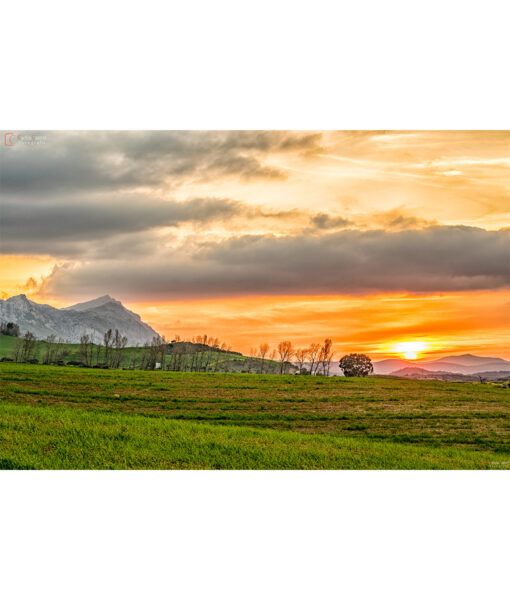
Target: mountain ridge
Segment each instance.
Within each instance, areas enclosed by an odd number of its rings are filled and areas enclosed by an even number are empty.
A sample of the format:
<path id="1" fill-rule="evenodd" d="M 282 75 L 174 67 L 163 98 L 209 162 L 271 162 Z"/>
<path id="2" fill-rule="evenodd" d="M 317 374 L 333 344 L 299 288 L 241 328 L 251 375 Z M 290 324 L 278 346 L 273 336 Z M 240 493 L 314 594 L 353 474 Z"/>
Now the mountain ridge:
<path id="1" fill-rule="evenodd" d="M 87 310 L 91 308 L 96 308 L 105 304 L 109 302 L 121 303 L 107 294 L 91 300 L 78 303 L 72 305 L 65 308 L 61 310 L 76 310 L 78 311 Z"/>
<path id="2" fill-rule="evenodd" d="M 20 327 L 22 334 L 30 330 L 37 338 L 42 339 L 50 335 L 54 335 L 73 343 L 79 342 L 81 336 L 86 333 L 96 341 L 102 340 L 104 333 L 109 329 L 117 329 L 128 338 L 128 343 L 132 345 L 146 343 L 159 334 L 151 327 L 142 321 L 141 317 L 123 306 L 121 302 L 107 295 L 61 309 L 57 309 L 47 304 L 40 304 L 27 298 L 25 294 L 20 294 L 0 301 L 0 320 L 17 322 Z"/>
<path id="3" fill-rule="evenodd" d="M 454 373 L 466 375 L 475 374 L 484 371 L 491 371 L 510 370 L 510 361 L 496 357 L 483 357 L 470 354 L 455 356 L 448 356 L 438 359 L 432 361 L 428 360 L 408 360 L 396 358 L 373 362 L 375 374 L 392 374 L 396 371 L 407 368 L 421 368 L 429 371 Z M 459 363 L 454 361 L 460 359 Z"/>

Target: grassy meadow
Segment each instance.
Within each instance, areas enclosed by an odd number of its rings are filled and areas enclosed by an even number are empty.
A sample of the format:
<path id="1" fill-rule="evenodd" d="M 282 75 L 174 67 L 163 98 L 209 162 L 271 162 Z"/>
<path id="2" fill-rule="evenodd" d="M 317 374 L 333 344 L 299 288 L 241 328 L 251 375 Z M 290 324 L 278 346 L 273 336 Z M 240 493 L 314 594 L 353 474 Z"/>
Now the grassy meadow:
<path id="1" fill-rule="evenodd" d="M 510 468 L 510 390 L 492 385 L 405 380 L 390 378 L 354 378 L 136 371 L 110 370 L 1 363 L 1 467 L 57 469 L 139 468 L 156 469 L 186 468 L 257 469 L 465 469 Z"/>

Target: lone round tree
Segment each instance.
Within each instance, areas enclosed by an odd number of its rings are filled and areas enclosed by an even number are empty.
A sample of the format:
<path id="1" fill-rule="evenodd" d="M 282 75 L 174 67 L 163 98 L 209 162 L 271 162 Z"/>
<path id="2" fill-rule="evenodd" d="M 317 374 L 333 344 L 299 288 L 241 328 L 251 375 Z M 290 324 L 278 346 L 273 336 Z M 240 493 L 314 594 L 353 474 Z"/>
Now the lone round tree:
<path id="1" fill-rule="evenodd" d="M 344 356 L 339 362 L 339 366 L 343 371 L 345 376 L 350 377 L 365 377 L 373 372 L 373 366 L 369 357 L 363 354 L 357 354 L 355 353 Z"/>

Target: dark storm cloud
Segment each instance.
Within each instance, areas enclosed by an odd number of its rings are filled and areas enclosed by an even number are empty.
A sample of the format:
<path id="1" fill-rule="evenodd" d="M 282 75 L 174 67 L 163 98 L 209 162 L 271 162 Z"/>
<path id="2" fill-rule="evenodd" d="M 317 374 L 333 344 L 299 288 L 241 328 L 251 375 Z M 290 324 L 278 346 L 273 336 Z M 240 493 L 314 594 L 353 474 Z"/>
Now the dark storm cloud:
<path id="1" fill-rule="evenodd" d="M 176 185 L 183 177 L 206 181 L 219 176 L 246 179 L 283 179 L 287 176 L 278 170 L 264 165 L 264 160 L 269 153 L 288 152 L 311 153 L 320 151 L 321 134 L 293 133 L 275 131 L 245 132 L 215 132 L 156 131 L 152 132 L 44 132 L 47 139 L 45 146 L 19 146 L 3 149 L 1 183 L 4 192 L 29 197 L 34 194 L 56 194 L 103 190 L 123 190 L 139 186 L 158 187 L 168 181 Z"/>
<path id="2" fill-rule="evenodd" d="M 1 213 L 2 249 L 3 253 L 42 253 L 66 256 L 79 241 L 90 242 L 100 240 L 102 244 L 111 236 L 144 231 L 156 228 L 176 226 L 188 222 L 200 224 L 228 219 L 238 215 L 248 215 L 251 210 L 243 204 L 229 199 L 215 198 L 197 198 L 184 202 L 156 200 L 134 197 L 81 200 L 71 202 L 43 201 L 32 204 L 28 210 L 26 205 L 11 198 L 2 202 Z"/>
<path id="3" fill-rule="evenodd" d="M 221 243 L 207 243 L 191 249 L 183 246 L 138 260 L 107 260 L 84 264 L 59 266 L 44 283 L 43 292 L 50 294 L 82 295 L 108 292 L 128 299 L 161 299 L 268 294 L 351 294 L 395 291 L 428 292 L 497 289 L 509 286 L 509 230 L 491 232 L 480 229 L 459 226 L 455 227 L 432 227 L 420 230 L 391 232 L 348 230 L 320 236 L 244 236 Z"/>
<path id="4" fill-rule="evenodd" d="M 41 200 L 28 204 L 19 201 L 13 196 L 2 200 L 0 211 L 0 251 L 5 254 L 45 254 L 65 259 L 79 257 L 86 259 L 95 258 L 109 252 L 109 256 L 144 255 L 150 258 L 150 254 L 157 251 L 159 237 L 154 231 L 189 224 L 196 232 L 214 223 L 231 223 L 237 219 L 252 220 L 257 219 L 290 223 L 306 214 L 296 209 L 285 211 L 273 211 L 226 198 L 194 198 L 181 202 L 135 195 L 110 194 L 93 197 L 75 197 L 71 200 Z M 172 236 L 165 232 L 163 241 L 167 244 L 172 241 Z"/>

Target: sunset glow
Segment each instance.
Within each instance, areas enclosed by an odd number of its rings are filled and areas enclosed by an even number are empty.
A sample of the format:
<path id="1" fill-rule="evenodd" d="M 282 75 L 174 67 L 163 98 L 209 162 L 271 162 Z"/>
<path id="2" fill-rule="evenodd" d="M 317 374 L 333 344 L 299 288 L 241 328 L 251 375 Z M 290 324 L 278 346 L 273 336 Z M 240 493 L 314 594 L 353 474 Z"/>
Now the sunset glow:
<path id="1" fill-rule="evenodd" d="M 415 360 L 419 357 L 422 352 L 426 351 L 428 345 L 424 342 L 416 341 L 408 341 L 397 343 L 394 347 L 394 351 L 397 353 L 402 355 L 405 359 L 410 360 Z"/>
<path id="2" fill-rule="evenodd" d="M 244 353 L 266 341 L 273 347 L 287 338 L 298 348 L 331 336 L 336 355 L 362 351 L 376 358 L 403 357 L 410 360 L 466 352 L 510 358 L 508 255 L 510 223 L 510 135 L 506 132 L 368 132 L 48 132 L 46 146 L 2 148 L 2 252 L 0 259 L 0 292 L 3 299 L 20 293 L 58 308 L 106 294 L 118 299 L 167 338 L 210 334 Z"/>

